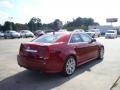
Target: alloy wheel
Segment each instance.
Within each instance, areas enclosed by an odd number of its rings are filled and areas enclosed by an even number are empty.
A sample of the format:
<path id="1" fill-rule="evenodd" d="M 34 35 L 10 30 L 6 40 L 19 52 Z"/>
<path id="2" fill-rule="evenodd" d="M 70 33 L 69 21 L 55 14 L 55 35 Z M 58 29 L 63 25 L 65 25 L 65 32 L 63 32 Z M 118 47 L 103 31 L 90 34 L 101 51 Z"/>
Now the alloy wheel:
<path id="1" fill-rule="evenodd" d="M 65 66 L 65 73 L 68 75 L 72 75 L 74 72 L 76 68 L 76 63 L 74 58 L 72 57 L 68 58 L 68 59 Z"/>

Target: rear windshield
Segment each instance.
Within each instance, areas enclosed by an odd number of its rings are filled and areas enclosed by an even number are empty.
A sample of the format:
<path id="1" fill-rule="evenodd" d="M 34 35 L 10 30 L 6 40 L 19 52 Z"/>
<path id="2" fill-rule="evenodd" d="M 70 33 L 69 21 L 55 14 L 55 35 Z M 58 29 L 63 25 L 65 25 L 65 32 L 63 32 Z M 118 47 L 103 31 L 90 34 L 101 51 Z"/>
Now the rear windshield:
<path id="1" fill-rule="evenodd" d="M 48 34 L 41 36 L 31 42 L 35 42 L 48 43 L 54 43 L 59 37 L 60 39 L 61 34 Z"/>
<path id="2" fill-rule="evenodd" d="M 113 31 L 107 31 L 107 33 L 116 33 Z"/>
<path id="3" fill-rule="evenodd" d="M 21 31 L 21 33 L 27 33 L 31 31 L 29 31 L 25 30 L 27 31 Z"/>
<path id="4" fill-rule="evenodd" d="M 90 30 L 92 32 L 96 32 L 94 30 Z"/>
<path id="5" fill-rule="evenodd" d="M 96 30 L 92 29 L 89 31 L 94 32 L 99 32 L 99 30 L 97 28 Z"/>

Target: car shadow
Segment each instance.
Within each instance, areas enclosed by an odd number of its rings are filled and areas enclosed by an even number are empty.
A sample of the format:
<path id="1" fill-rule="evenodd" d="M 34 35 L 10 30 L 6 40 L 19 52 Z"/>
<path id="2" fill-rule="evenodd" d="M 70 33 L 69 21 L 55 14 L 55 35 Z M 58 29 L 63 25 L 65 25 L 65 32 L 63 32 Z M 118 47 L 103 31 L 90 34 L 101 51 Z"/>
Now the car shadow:
<path id="1" fill-rule="evenodd" d="M 92 71 L 90 69 L 97 64 L 98 64 L 103 60 L 94 60 L 92 61 L 80 66 L 81 67 L 78 67 L 76 71 L 72 76 L 66 77 L 61 76 L 61 74 L 57 73 L 59 74 L 45 74 L 41 73 L 33 72 L 26 70 L 23 71 L 16 74 L 5 79 L 1 81 L 0 82 L 0 90 L 49 90 L 53 88 L 57 87 L 67 82 L 77 76 L 85 72 L 86 71 L 90 71 L 88 72 Z"/>

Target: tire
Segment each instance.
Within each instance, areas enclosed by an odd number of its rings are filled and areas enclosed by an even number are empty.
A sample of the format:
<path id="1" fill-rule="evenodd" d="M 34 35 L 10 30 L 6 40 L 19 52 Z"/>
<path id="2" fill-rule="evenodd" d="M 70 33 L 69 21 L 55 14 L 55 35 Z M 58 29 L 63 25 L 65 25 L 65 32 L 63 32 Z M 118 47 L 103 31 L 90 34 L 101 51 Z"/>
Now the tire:
<path id="1" fill-rule="evenodd" d="M 8 39 L 6 38 L 8 37 L 4 36 L 5 39 Z"/>
<path id="2" fill-rule="evenodd" d="M 31 36 L 32 39 L 34 36 Z"/>
<path id="3" fill-rule="evenodd" d="M 63 72 L 64 77 L 65 76 L 69 76 L 73 74 L 75 72 L 76 68 L 76 61 L 74 57 L 73 56 L 69 56 L 71 57 L 68 57 L 64 65 Z"/>
<path id="4" fill-rule="evenodd" d="M 16 37 L 11 36 L 11 39 L 14 39 Z"/>
<path id="5" fill-rule="evenodd" d="M 98 59 L 101 59 L 101 61 L 104 57 L 104 47 L 101 47 L 99 51 Z"/>
<path id="6" fill-rule="evenodd" d="M 97 36 L 100 37 L 100 34 Z"/>

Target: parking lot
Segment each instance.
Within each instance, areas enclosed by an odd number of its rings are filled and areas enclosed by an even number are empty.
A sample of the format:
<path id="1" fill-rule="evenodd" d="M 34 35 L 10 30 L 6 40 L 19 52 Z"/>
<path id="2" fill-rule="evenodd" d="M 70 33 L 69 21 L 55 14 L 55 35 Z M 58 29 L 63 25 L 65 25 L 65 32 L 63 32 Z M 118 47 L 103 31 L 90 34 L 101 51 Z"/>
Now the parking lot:
<path id="1" fill-rule="evenodd" d="M 69 77 L 64 77 L 59 74 L 45 74 L 34 72 L 32 72 L 18 66 L 17 61 L 16 55 L 17 55 L 19 51 L 19 47 L 21 42 L 26 42 L 32 40 L 32 38 L 22 39 L 6 39 L 8 40 L 1 39 L 0 42 L 0 90 L 51 90 L 96 90 L 120 90 L 120 88 L 117 81 L 115 80 L 119 80 L 120 72 L 120 38 L 114 39 L 105 39 L 104 37 L 97 38 L 97 40 L 101 42 L 105 47 L 105 55 L 103 60 L 95 60 L 87 63 L 79 67 L 73 75 Z"/>

